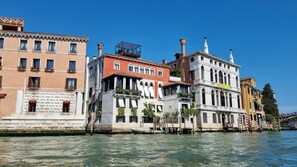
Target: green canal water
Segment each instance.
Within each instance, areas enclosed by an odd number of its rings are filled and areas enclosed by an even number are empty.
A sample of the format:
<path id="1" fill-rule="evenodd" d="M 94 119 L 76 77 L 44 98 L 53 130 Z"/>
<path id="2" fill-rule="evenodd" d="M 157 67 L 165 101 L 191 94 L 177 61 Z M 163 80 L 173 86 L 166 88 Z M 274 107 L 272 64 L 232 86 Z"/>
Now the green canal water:
<path id="1" fill-rule="evenodd" d="M 0 137 L 0 166 L 100 166 L 198 166 L 293 166 L 297 166 L 297 131 L 283 131 L 281 132 L 243 133 L 197 133 L 193 135 L 166 135 L 162 134 L 156 135 L 115 135 L 71 136 L 45 137 Z"/>

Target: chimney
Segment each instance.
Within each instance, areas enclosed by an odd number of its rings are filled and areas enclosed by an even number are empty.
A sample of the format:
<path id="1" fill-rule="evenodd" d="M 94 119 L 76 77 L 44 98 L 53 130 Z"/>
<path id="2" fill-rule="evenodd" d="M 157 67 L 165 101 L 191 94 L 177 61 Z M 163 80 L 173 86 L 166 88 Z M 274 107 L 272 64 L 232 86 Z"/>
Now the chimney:
<path id="1" fill-rule="evenodd" d="M 185 50 L 185 46 L 186 40 L 187 39 L 184 38 L 180 39 L 181 51 L 182 58 L 183 57 L 187 56 L 186 55 Z"/>
<path id="2" fill-rule="evenodd" d="M 167 64 L 167 60 L 165 59 L 163 59 L 162 62 L 162 64 Z"/>
<path id="3" fill-rule="evenodd" d="M 102 51 L 104 44 L 103 43 L 99 43 L 97 44 L 98 48 L 98 58 L 102 56 Z"/>

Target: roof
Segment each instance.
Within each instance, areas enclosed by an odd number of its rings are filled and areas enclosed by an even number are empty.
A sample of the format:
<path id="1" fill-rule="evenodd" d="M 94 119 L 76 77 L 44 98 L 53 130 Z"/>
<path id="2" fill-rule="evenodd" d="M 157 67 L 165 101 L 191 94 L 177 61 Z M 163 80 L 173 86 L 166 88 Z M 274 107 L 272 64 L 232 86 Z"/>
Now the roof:
<path id="1" fill-rule="evenodd" d="M 175 85 L 183 85 L 190 86 L 192 85 L 185 82 L 179 81 L 172 81 L 170 82 L 169 82 L 163 85 L 163 87 L 165 87 Z"/>
<path id="2" fill-rule="evenodd" d="M 57 40 L 66 40 L 71 41 L 86 42 L 90 39 L 87 38 L 89 37 L 81 36 L 66 35 L 58 34 L 43 33 L 35 32 L 26 32 L 18 31 L 4 30 L 0 30 L 0 36 L 4 36 L 21 37 L 38 38 L 48 39 Z"/>
<path id="3" fill-rule="evenodd" d="M 192 56 L 196 54 L 200 54 L 207 57 L 211 58 L 218 61 L 222 62 L 231 66 L 234 66 L 240 68 L 240 65 L 235 64 L 223 59 L 216 56 L 215 55 L 206 53 L 202 51 L 196 51 L 196 52 L 189 54 L 188 57 Z"/>
<path id="4" fill-rule="evenodd" d="M 109 57 L 117 59 L 127 60 L 129 61 L 141 63 L 150 65 L 155 66 L 166 68 L 169 68 L 170 70 L 170 66 L 165 64 L 161 64 L 157 63 L 144 60 L 140 59 L 134 58 L 129 57 L 118 54 L 105 54 L 102 56 L 107 57 Z"/>
<path id="5" fill-rule="evenodd" d="M 113 76 L 119 76 L 128 77 L 142 79 L 141 77 L 134 75 L 128 74 L 130 73 L 122 72 L 117 72 L 119 73 L 115 73 L 108 76 L 103 79 L 109 78 Z"/>

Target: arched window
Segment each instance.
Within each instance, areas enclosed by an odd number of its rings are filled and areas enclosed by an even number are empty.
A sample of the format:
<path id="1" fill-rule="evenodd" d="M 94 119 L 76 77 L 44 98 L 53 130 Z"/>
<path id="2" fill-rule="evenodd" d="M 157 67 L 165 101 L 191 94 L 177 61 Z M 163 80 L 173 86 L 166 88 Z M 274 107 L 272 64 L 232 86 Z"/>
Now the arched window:
<path id="1" fill-rule="evenodd" d="M 213 69 L 210 69 L 210 79 L 213 83 Z"/>
<path id="2" fill-rule="evenodd" d="M 158 76 L 163 76 L 163 73 L 162 69 L 158 69 Z"/>
<path id="3" fill-rule="evenodd" d="M 232 94 L 230 92 L 229 97 L 229 103 L 230 105 L 228 106 L 232 107 Z"/>
<path id="4" fill-rule="evenodd" d="M 225 72 L 224 75 L 224 84 L 227 84 L 227 77 Z"/>
<path id="5" fill-rule="evenodd" d="M 213 90 L 211 91 L 212 105 L 215 105 L 215 94 Z"/>
<path id="6" fill-rule="evenodd" d="M 219 93 L 217 89 L 216 91 L 216 98 L 217 106 L 219 106 Z"/>
<path id="7" fill-rule="evenodd" d="M 238 108 L 241 108 L 240 103 L 240 96 L 239 95 L 237 96 Z"/>
<path id="8" fill-rule="evenodd" d="M 228 104 L 228 93 L 226 93 L 225 96 L 225 105 L 227 108 Z"/>
<path id="9" fill-rule="evenodd" d="M 129 72 L 133 72 L 133 65 L 131 64 L 128 65 L 128 70 Z"/>
<path id="10" fill-rule="evenodd" d="M 221 91 L 220 94 L 221 106 L 225 106 L 225 97 L 223 91 Z"/>
<path id="11" fill-rule="evenodd" d="M 134 67 L 134 72 L 139 73 L 139 68 L 136 64 Z"/>
<path id="12" fill-rule="evenodd" d="M 228 85 L 231 85 L 231 81 L 230 74 L 228 74 Z"/>
<path id="13" fill-rule="evenodd" d="M 236 86 L 238 89 L 238 77 L 236 75 Z"/>
<path id="14" fill-rule="evenodd" d="M 219 82 L 223 84 L 223 75 L 222 71 L 219 71 Z"/>
<path id="15" fill-rule="evenodd" d="M 144 74 L 144 67 L 142 66 L 140 66 L 140 73 Z"/>
<path id="16" fill-rule="evenodd" d="M 206 104 L 205 93 L 205 89 L 202 89 L 202 104 Z"/>
<path id="17" fill-rule="evenodd" d="M 201 79 L 204 79 L 204 68 L 205 67 L 201 66 Z"/>
<path id="18" fill-rule="evenodd" d="M 216 69 L 215 72 L 215 82 L 218 82 L 217 71 Z"/>
<path id="19" fill-rule="evenodd" d="M 120 63 L 117 61 L 115 61 L 114 64 L 114 69 L 116 70 L 120 70 Z"/>

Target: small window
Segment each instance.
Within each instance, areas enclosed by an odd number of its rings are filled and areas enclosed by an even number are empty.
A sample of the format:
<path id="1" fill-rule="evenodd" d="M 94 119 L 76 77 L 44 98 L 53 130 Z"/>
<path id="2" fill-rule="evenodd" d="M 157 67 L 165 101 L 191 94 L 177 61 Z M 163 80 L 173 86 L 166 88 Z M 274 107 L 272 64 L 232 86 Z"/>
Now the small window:
<path id="1" fill-rule="evenodd" d="M 93 67 L 90 67 L 89 70 L 89 76 L 92 76 L 94 74 L 93 69 Z"/>
<path id="2" fill-rule="evenodd" d="M 201 66 L 201 79 L 204 80 L 204 68 L 205 67 Z"/>
<path id="3" fill-rule="evenodd" d="M 70 53 L 74 54 L 77 53 L 77 44 L 75 43 L 70 43 Z"/>
<path id="4" fill-rule="evenodd" d="M 236 67 L 235 71 L 237 72 L 238 70 Z"/>
<path id="5" fill-rule="evenodd" d="M 202 57 L 201 55 L 201 61 L 205 60 L 204 59 L 203 55 Z"/>
<path id="6" fill-rule="evenodd" d="M 150 75 L 154 75 L 154 69 L 150 69 Z"/>
<path id="7" fill-rule="evenodd" d="M 144 67 L 140 67 L 140 73 L 144 74 Z"/>
<path id="8" fill-rule="evenodd" d="M 191 70 L 189 73 L 190 77 L 190 81 L 196 80 L 195 79 L 195 70 Z"/>
<path id="9" fill-rule="evenodd" d="M 27 40 L 21 40 L 20 43 L 20 50 L 22 50 L 26 51 L 27 49 Z"/>
<path id="10" fill-rule="evenodd" d="M 138 66 L 134 66 L 134 72 L 139 73 L 139 67 Z"/>
<path id="11" fill-rule="evenodd" d="M 194 62 L 194 57 L 191 57 L 190 61 L 193 62 Z"/>
<path id="12" fill-rule="evenodd" d="M 206 104 L 205 90 L 206 89 L 202 89 L 202 104 Z"/>
<path id="13" fill-rule="evenodd" d="M 48 51 L 51 52 L 55 52 L 56 48 L 56 42 L 49 42 Z"/>
<path id="14" fill-rule="evenodd" d="M 217 64 L 216 60 L 214 64 L 217 65 Z"/>
<path id="15" fill-rule="evenodd" d="M 73 73 L 76 72 L 76 61 L 69 61 L 69 67 L 68 71 L 69 73 Z"/>
<path id="16" fill-rule="evenodd" d="M 25 58 L 20 58 L 20 62 L 19 69 L 26 69 L 26 65 L 27 59 Z"/>
<path id="17" fill-rule="evenodd" d="M 36 100 L 29 100 L 29 105 L 28 112 L 36 112 Z"/>
<path id="18" fill-rule="evenodd" d="M 34 46 L 34 51 L 41 51 L 41 41 L 35 41 Z"/>
<path id="19" fill-rule="evenodd" d="M 32 71 L 33 70 L 39 70 L 40 66 L 40 59 L 33 59 Z"/>
<path id="20" fill-rule="evenodd" d="M 0 57 L 0 71 L 2 68 L 2 57 Z"/>
<path id="21" fill-rule="evenodd" d="M 213 123 L 217 123 L 216 113 L 211 114 L 213 115 Z"/>
<path id="22" fill-rule="evenodd" d="M 145 68 L 145 74 L 149 74 L 149 68 Z"/>
<path id="23" fill-rule="evenodd" d="M 160 68 L 158 71 L 158 76 L 163 76 L 163 72 Z"/>
<path id="24" fill-rule="evenodd" d="M 67 113 L 69 113 L 70 109 L 70 101 L 63 101 L 63 107 L 62 112 Z"/>
<path id="25" fill-rule="evenodd" d="M 133 72 L 133 65 L 129 64 L 128 66 L 128 70 L 131 72 Z"/>
<path id="26" fill-rule="evenodd" d="M 214 63 L 213 62 L 213 60 L 210 60 L 210 64 Z"/>
<path id="27" fill-rule="evenodd" d="M 75 78 L 66 78 L 66 89 L 71 90 L 77 89 L 76 88 L 77 79 Z"/>
<path id="28" fill-rule="evenodd" d="M 120 63 L 118 62 L 114 62 L 114 69 L 116 70 L 120 70 Z"/>
<path id="29" fill-rule="evenodd" d="M 0 38 L 0 49 L 3 49 L 4 47 L 4 38 Z"/>
<path id="30" fill-rule="evenodd" d="M 0 88 L 2 88 L 2 76 L 0 76 Z"/>
<path id="31" fill-rule="evenodd" d="M 47 62 L 46 67 L 46 71 L 53 71 L 54 67 L 54 60 L 48 59 Z"/>
<path id="32" fill-rule="evenodd" d="M 220 62 L 219 64 L 220 68 L 222 64 Z"/>
<path id="33" fill-rule="evenodd" d="M 176 69 L 177 65 L 175 64 L 173 64 L 173 68 Z"/>
<path id="34" fill-rule="evenodd" d="M 207 119 L 207 113 L 203 113 L 203 123 L 207 123 L 208 122 Z"/>
<path id="35" fill-rule="evenodd" d="M 228 69 L 230 69 L 230 66 L 228 64 Z"/>
<path id="36" fill-rule="evenodd" d="M 30 88 L 39 88 L 40 86 L 40 77 L 29 77 L 29 81 L 28 86 Z"/>
<path id="37" fill-rule="evenodd" d="M 89 97 L 92 97 L 93 92 L 93 88 L 91 86 L 89 89 Z"/>
<path id="38" fill-rule="evenodd" d="M 234 124 L 234 115 L 231 115 L 231 123 Z"/>

